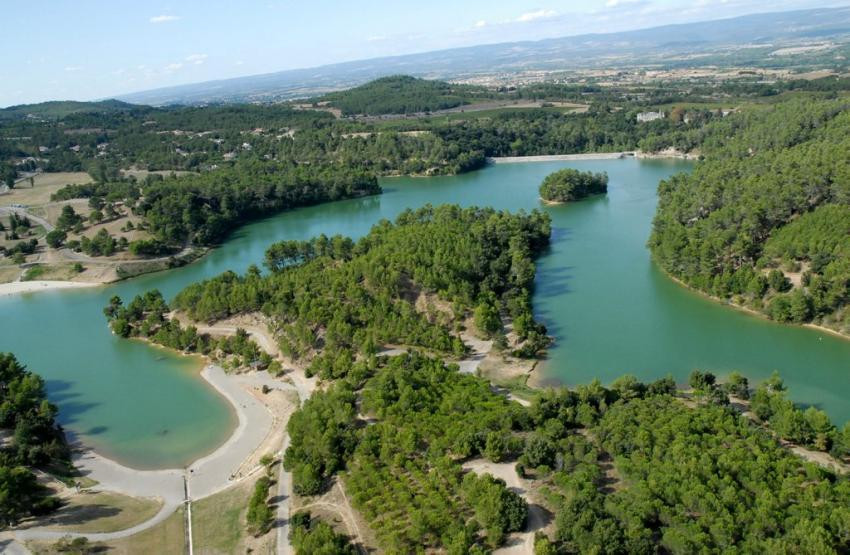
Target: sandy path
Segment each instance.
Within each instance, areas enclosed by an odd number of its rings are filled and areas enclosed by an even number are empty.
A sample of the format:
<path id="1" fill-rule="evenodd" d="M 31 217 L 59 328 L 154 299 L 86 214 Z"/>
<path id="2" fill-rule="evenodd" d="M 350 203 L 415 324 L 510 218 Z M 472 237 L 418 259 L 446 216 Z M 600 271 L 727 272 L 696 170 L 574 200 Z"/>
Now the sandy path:
<path id="1" fill-rule="evenodd" d="M 76 288 L 91 287 L 101 285 L 100 283 L 88 282 L 54 281 L 42 281 L 36 280 L 34 281 L 19 281 L 0 284 L 0 297 L 42 291 L 71 288 Z"/>
<path id="2" fill-rule="evenodd" d="M 5 532 L 0 534 L 0 553 L 7 555 L 29 555 L 31 552 L 25 547 L 21 543 L 17 542 L 11 533 Z"/>
<path id="3" fill-rule="evenodd" d="M 502 555 L 517 554 L 529 554 L 534 553 L 534 537 L 536 532 L 546 527 L 547 519 L 543 508 L 531 502 L 528 497 L 528 484 L 516 474 L 515 463 L 495 463 L 482 459 L 477 459 L 463 464 L 464 469 L 480 475 L 489 474 L 504 481 L 510 490 L 522 496 L 528 503 L 528 517 L 526 527 L 523 532 L 509 535 L 504 546 L 493 552 Z"/>
<path id="4" fill-rule="evenodd" d="M 245 319 L 221 321 L 211 326 L 197 326 L 198 333 L 208 333 L 214 335 L 228 335 L 236 333 L 237 328 L 244 329 L 260 347 L 273 356 L 280 358 L 279 348 L 271 333 L 266 326 L 249 318 Z M 294 550 L 289 540 L 291 508 L 291 501 L 293 494 L 291 473 L 285 470 L 281 462 L 277 491 L 277 553 L 284 555 L 291 555 Z M 306 401 L 316 389 L 318 378 L 306 378 L 302 369 L 286 360 L 287 366 L 294 367 L 286 376 L 292 383 L 291 387 L 297 392 L 300 403 Z M 273 388 L 279 387 L 282 381 L 272 377 L 266 371 L 246 376 L 253 384 L 259 386 L 266 385 Z M 291 439 L 284 430 L 280 451 L 281 459 L 289 445 Z"/>
<path id="5" fill-rule="evenodd" d="M 466 345 L 470 346 L 472 350 L 467 358 L 458 362 L 460 373 L 475 374 L 482 361 L 486 358 L 487 354 L 491 351 L 493 344 L 492 340 L 484 340 L 476 337 L 470 334 L 464 334 L 460 337 Z"/>
<path id="6" fill-rule="evenodd" d="M 43 218 L 30 214 L 26 209 L 13 207 L 0 207 L 0 212 L 12 214 L 13 213 L 19 216 L 25 217 L 39 225 L 41 225 L 45 230 L 47 232 L 53 231 L 55 227 Z"/>
<path id="7" fill-rule="evenodd" d="M 157 497 L 163 500 L 163 507 L 153 518 L 130 528 L 112 533 L 92 533 L 80 534 L 64 531 L 60 532 L 37 528 L 14 531 L 14 537 L 20 540 L 56 540 L 66 536 L 84 536 L 95 542 L 127 537 L 156 525 L 170 516 L 187 498 L 196 500 L 212 495 L 253 474 L 261 467 L 236 475 L 244 461 L 252 457 L 272 432 L 273 417 L 264 404 L 249 391 L 268 382 L 274 389 L 295 390 L 294 386 L 271 377 L 266 372 L 242 375 L 228 375 L 219 366 L 209 365 L 200 374 L 235 406 L 239 422 L 232 436 L 212 453 L 194 462 L 186 469 L 142 470 L 130 468 L 98 454 L 76 442 L 73 461 L 82 474 L 99 482 L 92 490 L 113 491 L 136 497 Z"/>

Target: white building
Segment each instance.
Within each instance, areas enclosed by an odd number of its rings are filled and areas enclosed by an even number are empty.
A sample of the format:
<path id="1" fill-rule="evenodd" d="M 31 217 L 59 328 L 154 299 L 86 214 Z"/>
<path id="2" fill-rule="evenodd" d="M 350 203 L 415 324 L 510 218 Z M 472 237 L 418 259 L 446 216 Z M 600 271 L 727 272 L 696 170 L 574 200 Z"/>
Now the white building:
<path id="1" fill-rule="evenodd" d="M 642 112 L 637 114 L 637 121 L 640 123 L 644 123 L 654 121 L 666 117 L 665 112 Z"/>

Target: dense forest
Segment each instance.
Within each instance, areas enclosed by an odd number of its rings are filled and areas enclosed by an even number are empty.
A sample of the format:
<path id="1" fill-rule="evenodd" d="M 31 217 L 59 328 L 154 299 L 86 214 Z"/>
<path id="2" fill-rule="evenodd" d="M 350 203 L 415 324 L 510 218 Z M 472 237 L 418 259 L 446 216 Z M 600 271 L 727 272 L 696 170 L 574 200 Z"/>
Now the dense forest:
<path id="1" fill-rule="evenodd" d="M 187 287 L 174 299 L 173 307 L 197 321 L 212 321 L 236 314 L 262 311 L 277 324 L 276 335 L 282 352 L 293 359 L 310 361 L 308 372 L 326 378 L 340 378 L 356 357 L 372 355 L 384 344 L 415 346 L 454 356 L 462 356 L 467 349 L 459 335 L 463 320 L 473 314 L 479 333 L 503 338 L 503 315 L 513 320 L 515 342 L 512 346 L 517 355 L 533 357 L 549 344 L 544 327 L 532 318 L 529 292 L 535 275 L 533 257 L 549 243 L 550 219 L 540 212 L 513 215 L 489 209 L 429 206 L 400 214 L 395 223 L 383 220 L 358 242 L 339 236 L 321 236 L 309 241 L 287 241 L 270 246 L 266 254 L 266 266 L 272 271 L 265 277 L 254 267 L 241 277 L 231 272 Z"/>
<path id="2" fill-rule="evenodd" d="M 328 94 L 316 100 L 316 104 L 326 104 L 340 109 L 344 115 L 369 115 L 421 113 L 452 108 L 466 104 L 476 95 L 486 94 L 484 88 L 465 85 L 455 85 L 441 81 L 421 79 L 402 75 L 380 78 L 360 86 L 347 90 Z"/>
<path id="3" fill-rule="evenodd" d="M 710 294 L 759 310 L 777 321 L 802 323 L 817 322 L 845 332 L 850 331 L 850 261 L 848 215 L 850 196 L 849 154 L 850 114 L 846 101 L 805 99 L 780 103 L 768 108 L 738 114 L 706 128 L 702 147 L 705 158 L 690 175 L 676 175 L 659 186 L 659 206 L 649 244 L 654 256 L 663 268 L 689 285 Z"/>
<path id="4" fill-rule="evenodd" d="M 553 537 L 537 539 L 537 553 L 686 553 L 723 551 L 837 553 L 848 549 L 850 480 L 795 457 L 778 443 L 792 430 L 781 426 L 780 420 L 794 421 L 803 427 L 819 425 L 837 457 L 850 453 L 850 428 L 836 430 L 818 410 L 802 411 L 785 399 L 781 381 L 774 377 L 752 395 L 756 421 L 750 421 L 729 404 L 729 394 L 748 397 L 747 381 L 739 376 L 727 384 L 717 383 L 713 375 L 696 372 L 691 379 L 693 394 L 682 400 L 671 378 L 645 385 L 626 375 L 607 388 L 597 384 L 542 392 L 529 408 L 507 400 L 482 379 L 459 373 L 457 368 L 414 352 L 402 356 L 370 358 L 328 389 L 317 393 L 292 417 L 287 428 L 293 440 L 283 462 L 293 473 L 296 491 L 305 496 L 325 491 L 336 474 L 344 483 L 353 504 L 370 525 L 382 549 L 405 553 L 422 547 L 456 553 L 484 553 L 501 545 L 509 532 L 523 529 L 528 502 L 507 490 L 503 481 L 464 470 L 462 463 L 481 458 L 494 462 L 515 461 L 516 472 L 531 485 L 535 500 L 554 516 Z M 781 417 L 765 408 L 771 406 L 784 413 Z"/>
<path id="5" fill-rule="evenodd" d="M 649 98 L 651 87 L 631 95 L 621 91 L 561 84 L 535 84 L 508 90 L 492 90 L 403 77 L 391 77 L 328 96 L 336 102 L 351 102 L 351 110 L 381 113 L 431 110 L 475 99 L 572 101 L 590 104 L 588 113 L 569 113 L 556 109 L 509 110 L 478 116 L 472 111 L 457 121 L 424 117 L 394 122 L 341 120 L 323 109 L 305 109 L 299 104 L 233 105 L 153 108 L 109 101 L 100 103 L 50 103 L 0 110 L 0 170 L 12 183 L 16 174 L 38 168 L 48 171 L 87 171 L 100 182 L 115 180 L 120 169 L 209 171 L 236 159 L 273 159 L 295 163 L 338 162 L 381 174 L 456 173 L 480 167 L 485 156 L 574 153 L 588 151 L 634 150 L 643 142 L 645 147 L 692 146 L 697 138 L 692 133 L 719 114 L 715 111 L 693 107 L 675 112 L 672 117 L 647 124 L 637 124 L 635 115 L 645 104 L 635 98 Z M 615 110 L 613 102 L 624 104 Z"/>
<path id="6" fill-rule="evenodd" d="M 15 524 L 24 517 L 44 514 L 58 507 L 60 501 L 49 494 L 49 490 L 38 482 L 32 468 L 49 469 L 61 475 L 68 475 L 71 470 L 70 453 L 63 432 L 56 422 L 57 408 L 47 400 L 44 379 L 29 371 L 10 353 L 0 353 L 0 529 Z"/>
<path id="7" fill-rule="evenodd" d="M 331 201 L 381 193 L 374 175 L 334 165 L 297 165 L 266 161 L 244 161 L 216 171 L 177 177 L 148 176 L 142 183 L 132 179 L 115 182 L 65 186 L 52 196 L 54 201 L 75 198 L 88 198 L 97 205 L 119 201 L 144 219 L 143 227 L 154 236 L 154 240 L 141 240 L 129 246 L 131 250 L 145 254 L 161 254 L 168 251 L 168 247 L 183 246 L 187 244 L 210 245 L 222 240 L 232 229 L 250 220 L 287 209 Z"/>
<path id="8" fill-rule="evenodd" d="M 545 178 L 539 188 L 540 196 L 544 201 L 561 203 L 579 200 L 591 195 L 603 194 L 607 192 L 608 178 L 606 173 L 583 172 L 568 168 L 551 173 Z"/>

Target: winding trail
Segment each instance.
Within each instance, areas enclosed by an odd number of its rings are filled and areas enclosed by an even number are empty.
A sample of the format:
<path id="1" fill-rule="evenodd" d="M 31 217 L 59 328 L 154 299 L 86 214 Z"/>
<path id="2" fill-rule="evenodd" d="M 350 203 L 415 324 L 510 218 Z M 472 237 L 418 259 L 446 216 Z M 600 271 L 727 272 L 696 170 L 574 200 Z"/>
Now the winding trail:
<path id="1" fill-rule="evenodd" d="M 263 468 L 260 464 L 239 476 L 235 474 L 249 457 L 259 448 L 270 433 L 274 419 L 268 408 L 248 391 L 249 387 L 259 388 L 265 385 L 271 388 L 296 392 L 301 403 L 307 400 L 317 388 L 318 378 L 306 378 L 302 369 L 295 367 L 282 379 L 273 377 L 264 371 L 232 375 L 226 373 L 220 366 L 208 364 L 200 375 L 233 405 L 239 422 L 231 437 L 214 451 L 183 469 L 145 470 L 134 469 L 102 456 L 87 448 L 76 438 L 68 438 L 74 449 L 73 462 L 82 474 L 99 482 L 92 490 L 113 491 L 136 497 L 155 497 L 163 500 L 163 506 L 153 518 L 127 529 L 108 533 L 80 533 L 33 528 L 0 534 L 0 545 L 3 553 L 29 553 L 19 542 L 29 540 L 55 541 L 64 537 L 85 537 L 92 541 L 105 541 L 127 537 L 148 529 L 164 521 L 183 504 L 208 497 L 252 476 Z M 277 552 L 286 555 L 294 553 L 289 537 L 292 490 L 292 476 L 281 465 L 277 493 L 279 501 L 277 511 Z M 280 353 L 271 333 L 264 325 L 222 325 L 198 326 L 198 332 L 221 335 L 235 334 L 238 327 L 242 328 L 268 353 L 279 358 Z M 459 363 L 462 372 L 474 374 L 490 345 L 486 340 L 473 343 L 473 354 Z M 291 441 L 285 430 L 279 452 L 281 459 Z M 406 352 L 402 349 L 387 349 L 382 354 L 391 355 Z M 529 528 L 535 523 L 534 511 L 529 507 Z M 355 532 L 360 536 L 355 517 L 348 513 Z"/>
<path id="2" fill-rule="evenodd" d="M 524 498 L 528 504 L 528 516 L 525 530 L 523 532 L 511 534 L 504 546 L 496 550 L 493 554 L 505 555 L 534 553 L 534 540 L 536 532 L 543 529 L 547 523 L 547 517 L 544 509 L 538 505 L 531 502 L 528 498 L 529 487 L 527 481 L 519 477 L 516 472 L 515 463 L 495 463 L 482 459 L 477 459 L 463 464 L 463 469 L 480 474 L 489 474 L 504 481 L 507 487 Z"/>
<path id="3" fill-rule="evenodd" d="M 21 208 L 10 206 L 0 207 L 0 213 L 15 214 L 22 217 L 25 217 L 41 226 L 48 232 L 52 231 L 56 228 L 45 219 L 31 214 L 25 208 Z"/>

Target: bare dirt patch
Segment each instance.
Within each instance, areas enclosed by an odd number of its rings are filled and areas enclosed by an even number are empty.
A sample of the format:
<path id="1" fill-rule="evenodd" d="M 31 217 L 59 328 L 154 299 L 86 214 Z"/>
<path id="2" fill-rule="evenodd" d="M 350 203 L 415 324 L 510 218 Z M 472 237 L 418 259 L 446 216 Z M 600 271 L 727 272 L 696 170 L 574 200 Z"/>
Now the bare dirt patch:
<path id="1" fill-rule="evenodd" d="M 300 511 L 309 511 L 311 515 L 320 517 L 338 532 L 346 535 L 363 550 L 370 552 L 374 551 L 377 543 L 366 521 L 352 508 L 344 491 L 343 485 L 337 476 L 332 487 L 324 495 L 308 497 L 294 496 L 291 510 L 293 514 Z"/>
<path id="2" fill-rule="evenodd" d="M 504 546 L 494 552 L 498 554 L 529 554 L 534 552 L 534 536 L 539 531 L 545 532 L 547 527 L 553 520 L 550 513 L 541 505 L 534 502 L 531 495 L 532 488 L 530 482 L 519 477 L 515 469 L 515 463 L 495 463 L 482 459 L 476 459 L 463 464 L 464 469 L 480 475 L 489 474 L 504 481 L 507 488 L 523 497 L 528 504 L 528 520 L 524 532 L 512 534 L 508 537 Z"/>

